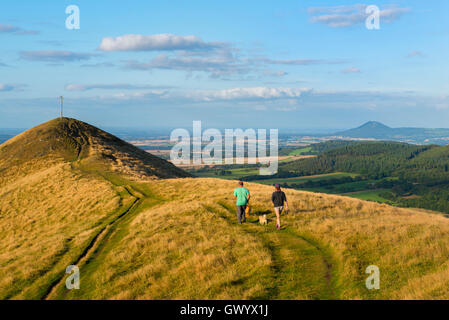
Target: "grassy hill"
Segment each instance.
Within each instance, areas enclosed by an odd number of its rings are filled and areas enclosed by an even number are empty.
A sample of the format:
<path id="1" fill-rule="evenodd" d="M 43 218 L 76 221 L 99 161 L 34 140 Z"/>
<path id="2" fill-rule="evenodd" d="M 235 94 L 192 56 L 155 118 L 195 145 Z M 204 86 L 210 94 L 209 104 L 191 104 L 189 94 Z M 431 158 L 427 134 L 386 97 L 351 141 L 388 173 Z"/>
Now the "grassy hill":
<path id="1" fill-rule="evenodd" d="M 381 138 L 379 139 L 391 138 L 395 133 L 394 129 L 387 126 L 379 122 L 375 121 L 370 121 L 356 128 L 351 129 L 344 131 L 335 133 L 335 135 L 348 137 L 355 138 Z"/>
<path id="2" fill-rule="evenodd" d="M 449 267 L 447 260 L 449 249 L 449 224 L 447 219 L 439 214 L 397 208 L 345 197 L 290 190 L 286 190 L 291 210 L 283 219 L 283 230 L 277 231 L 274 226 L 270 197 L 273 187 L 256 184 L 247 184 L 252 193 L 253 214 L 247 224 L 237 225 L 232 191 L 237 182 L 210 178 L 188 178 L 184 172 L 158 161 L 152 162 L 141 153 L 113 137 L 96 129 L 86 135 L 83 124 L 70 118 L 48 123 L 16 138 L 0 148 L 0 267 L 0 299 L 362 299 L 404 299 L 449 298 Z M 65 290 L 65 268 L 73 263 L 79 266 L 81 274 L 81 290 Z M 381 269 L 381 290 L 370 291 L 365 288 L 365 268 L 374 264 Z M 268 213 L 269 226 L 260 226 L 256 217 Z M 31 143 L 43 143 L 39 149 Z M 172 175 L 179 178 L 160 179 Z"/>
<path id="3" fill-rule="evenodd" d="M 40 125 L 13 138 L 1 145 L 0 150 L 0 172 L 15 166 L 25 166 L 33 162 L 41 163 L 59 161 L 71 162 L 78 161 L 88 166 L 97 167 L 137 178 L 161 178 L 186 177 L 190 175 L 168 162 L 150 154 L 100 129 L 78 120 L 67 118 L 58 118 Z"/>
<path id="4" fill-rule="evenodd" d="M 443 145 L 447 145 L 447 139 L 449 136 L 449 129 L 445 128 L 414 128 L 410 127 L 394 128 L 389 127 L 377 121 L 370 121 L 358 127 L 336 133 L 333 135 L 351 138 L 367 138 L 384 140 L 405 141 L 416 143 L 430 143 Z"/>

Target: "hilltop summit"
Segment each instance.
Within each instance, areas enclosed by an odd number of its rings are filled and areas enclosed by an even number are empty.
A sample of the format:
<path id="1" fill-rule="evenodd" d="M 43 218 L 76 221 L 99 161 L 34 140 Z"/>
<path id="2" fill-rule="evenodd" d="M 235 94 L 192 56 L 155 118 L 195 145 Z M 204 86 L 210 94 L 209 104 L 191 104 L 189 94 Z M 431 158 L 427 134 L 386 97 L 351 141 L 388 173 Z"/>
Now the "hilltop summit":
<path id="1" fill-rule="evenodd" d="M 335 135 L 340 136 L 354 138 L 373 138 L 382 139 L 387 138 L 391 136 L 394 130 L 391 128 L 379 122 L 375 121 L 369 121 L 358 127 L 340 132 L 335 133 Z"/>
<path id="2" fill-rule="evenodd" d="M 84 122 L 70 118 L 57 118 L 30 129 L 4 143 L 0 148 L 0 171 L 31 161 L 47 160 L 73 162 L 80 162 L 97 168 L 108 169 L 138 178 L 167 178 L 186 177 L 191 176 L 167 161 L 146 152 L 122 140 L 115 136 Z"/>
<path id="3" fill-rule="evenodd" d="M 432 144 L 447 145 L 449 136 L 449 129 L 445 128 L 428 128 L 406 127 L 392 128 L 383 124 L 383 123 L 375 121 L 368 121 L 359 127 L 335 133 L 332 135 L 347 138 L 358 139 L 358 138 L 396 141 L 419 144 Z"/>
<path id="4" fill-rule="evenodd" d="M 357 128 L 359 129 L 364 128 L 368 128 L 385 129 L 389 129 L 391 128 L 387 126 L 380 122 L 376 121 L 369 121 Z"/>

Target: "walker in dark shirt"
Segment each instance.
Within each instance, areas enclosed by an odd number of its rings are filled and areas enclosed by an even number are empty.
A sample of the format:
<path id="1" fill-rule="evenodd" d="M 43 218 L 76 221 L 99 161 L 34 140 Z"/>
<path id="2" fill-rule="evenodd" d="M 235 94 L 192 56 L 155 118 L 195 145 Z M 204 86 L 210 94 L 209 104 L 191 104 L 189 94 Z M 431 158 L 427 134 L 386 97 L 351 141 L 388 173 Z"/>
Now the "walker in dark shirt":
<path id="1" fill-rule="evenodd" d="M 274 205 L 274 209 L 276 216 L 276 228 L 281 231 L 281 223 L 280 218 L 281 220 L 281 214 L 284 208 L 284 204 L 286 205 L 286 209 L 288 212 L 288 206 L 286 197 L 284 192 L 281 191 L 279 183 L 274 185 L 275 189 L 275 192 L 273 192 L 272 197 L 272 201 Z"/>
<path id="2" fill-rule="evenodd" d="M 279 190 L 280 191 L 277 191 L 273 192 L 272 197 L 272 201 L 274 205 L 274 207 L 282 207 L 284 206 L 284 202 L 288 201 L 287 200 L 284 192 Z"/>

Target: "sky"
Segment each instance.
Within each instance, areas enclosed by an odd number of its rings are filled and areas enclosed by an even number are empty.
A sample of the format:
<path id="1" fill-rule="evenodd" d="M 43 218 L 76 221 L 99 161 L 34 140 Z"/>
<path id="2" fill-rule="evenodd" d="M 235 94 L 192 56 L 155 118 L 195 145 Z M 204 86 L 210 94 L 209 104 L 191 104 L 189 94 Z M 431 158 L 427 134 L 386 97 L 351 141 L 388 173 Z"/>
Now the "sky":
<path id="1" fill-rule="evenodd" d="M 327 128 L 351 128 L 371 120 L 380 121 L 392 127 L 449 127 L 449 18 L 449 2 L 445 0 L 377 1 L 366 3 L 355 1 L 175 1 L 110 1 L 96 0 L 61 1 L 4 0 L 0 6 L 0 37 L 2 41 L 0 60 L 0 128 L 27 128 L 57 117 L 59 113 L 59 96 L 64 96 L 65 115 L 104 127 L 169 128 L 191 128 L 193 120 L 201 120 L 204 127 L 229 128 L 276 128 L 302 131 Z M 379 29 L 368 29 L 366 24 L 368 4 L 379 7 Z M 75 4 L 79 9 L 79 29 L 68 29 L 66 8 Z"/>

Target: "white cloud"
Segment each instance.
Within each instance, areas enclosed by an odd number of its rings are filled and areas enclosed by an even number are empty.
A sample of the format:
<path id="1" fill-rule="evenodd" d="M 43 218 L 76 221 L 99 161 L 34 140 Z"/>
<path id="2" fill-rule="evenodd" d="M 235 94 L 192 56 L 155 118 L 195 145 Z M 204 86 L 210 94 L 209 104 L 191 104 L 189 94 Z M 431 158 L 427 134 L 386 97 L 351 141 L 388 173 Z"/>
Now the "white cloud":
<path id="1" fill-rule="evenodd" d="M 86 91 L 95 89 L 112 90 L 126 90 L 147 89 L 152 89 L 156 88 L 161 89 L 171 88 L 171 87 L 144 85 L 120 84 L 70 84 L 65 86 L 66 91 Z"/>
<path id="2" fill-rule="evenodd" d="M 224 46 L 224 43 L 212 42 L 205 42 L 200 38 L 193 35 L 183 36 L 172 34 L 138 35 L 140 34 L 130 34 L 116 37 L 104 37 L 101 42 L 99 49 L 103 51 L 160 51 L 183 50 L 206 50 Z"/>
<path id="3" fill-rule="evenodd" d="M 115 64 L 110 62 L 100 62 L 98 63 L 86 64 L 80 65 L 80 67 L 87 68 L 106 68 L 115 67 Z"/>
<path id="4" fill-rule="evenodd" d="M 0 24 L 0 32 L 5 33 L 11 33 L 16 32 L 20 30 L 19 28 L 11 25 L 6 25 Z"/>
<path id="5" fill-rule="evenodd" d="M 367 4 L 358 4 L 354 5 L 335 6 L 327 7 L 312 7 L 308 9 L 308 14 L 315 15 L 309 20 L 314 23 L 322 23 L 334 28 L 351 26 L 364 23 L 368 15 L 365 11 Z M 389 6 L 380 10 L 380 22 L 390 23 L 396 20 L 404 14 L 410 12 L 410 8 L 400 8 L 396 6 Z"/>
<path id="6" fill-rule="evenodd" d="M 359 73 L 361 72 L 360 69 L 359 69 L 355 67 L 351 67 L 344 69 L 342 72 L 346 74 L 353 73 Z"/>
<path id="7" fill-rule="evenodd" d="M 6 25 L 0 24 L 0 33 L 8 33 L 16 35 L 35 35 L 40 33 L 39 31 L 33 30 L 25 30 L 19 27 L 10 25 Z"/>
<path id="8" fill-rule="evenodd" d="M 309 93 L 312 89 L 302 88 L 282 88 L 260 87 L 250 87 L 244 88 L 236 88 L 211 91 L 200 91 L 187 94 L 187 97 L 196 100 L 204 101 L 227 100 L 261 100 L 284 99 L 298 99 L 305 93 Z"/>
<path id="9" fill-rule="evenodd" d="M 171 55 L 161 54 L 147 62 L 140 62 L 131 60 L 126 63 L 125 68 L 129 69 L 140 70 L 165 69 L 166 70 L 178 70 L 190 72 L 198 71 L 210 73 L 211 77 L 217 78 L 227 75 L 248 73 L 252 71 L 247 60 L 235 57 L 231 50 L 226 49 L 212 50 L 206 54 L 202 53 L 191 52 L 188 54 L 181 52 L 175 55 Z"/>
<path id="10" fill-rule="evenodd" d="M 286 71 L 266 72 L 268 65 L 303 65 L 336 64 L 346 63 L 346 60 L 304 59 L 278 60 L 258 57 L 254 58 L 247 56 L 240 50 L 224 42 L 206 42 L 196 36 L 183 36 L 172 34 L 163 34 L 149 35 L 130 34 L 116 37 L 104 37 L 98 49 L 105 51 L 166 51 L 166 53 L 160 53 L 146 61 L 141 61 L 132 59 L 125 61 L 123 67 L 126 69 L 139 70 L 143 71 L 156 69 L 186 71 L 188 76 L 193 76 L 193 72 L 204 72 L 209 74 L 211 78 L 220 78 L 228 80 L 246 80 L 251 77 L 275 76 L 280 77 L 286 75 Z M 246 79 L 240 77 L 246 75 Z"/>
<path id="11" fill-rule="evenodd" d="M 303 59 L 281 60 L 277 60 L 265 58 L 257 58 L 253 59 L 234 54 L 232 50 L 228 48 L 223 48 L 206 52 L 187 52 L 183 51 L 173 55 L 161 54 L 147 62 L 141 62 L 133 60 L 127 61 L 124 67 L 128 69 L 141 70 L 163 69 L 168 70 L 181 70 L 189 72 L 193 72 L 197 71 L 209 73 L 212 78 L 222 78 L 225 76 L 258 73 L 262 76 L 279 77 L 287 75 L 287 71 L 273 71 L 266 69 L 267 65 L 301 65 L 338 64 L 346 63 L 345 60 Z"/>
<path id="12" fill-rule="evenodd" d="M 279 77 L 288 74 L 284 71 L 266 72 L 268 65 L 307 65 L 330 64 L 341 64 L 347 61 L 339 59 L 330 60 L 322 59 L 302 59 L 280 60 L 265 58 L 252 58 L 247 56 L 241 51 L 223 42 L 206 42 L 196 36 L 182 36 L 171 34 L 141 35 L 135 34 L 123 35 L 125 36 L 103 38 L 99 49 L 105 51 L 166 51 L 170 53 L 161 53 L 147 61 L 130 60 L 125 61 L 124 68 L 143 71 L 156 69 L 186 71 L 190 77 L 193 72 L 206 72 L 213 78 L 220 78 L 230 80 L 230 76 L 237 76 L 246 75 L 275 76 Z"/>
<path id="13" fill-rule="evenodd" d="M 145 101 L 156 98 L 162 98 L 166 95 L 166 91 L 160 90 L 150 90 L 152 91 L 143 92 L 139 92 L 125 93 L 121 92 L 119 93 L 115 93 L 110 96 L 100 96 L 99 99 L 104 100 L 110 100 L 111 98 L 114 100 L 133 101 L 142 100 L 140 101 Z"/>
<path id="14" fill-rule="evenodd" d="M 0 92 L 8 91 L 12 91 L 14 88 L 14 86 L 1 83 L 0 84 Z"/>
<path id="15" fill-rule="evenodd" d="M 87 53 L 77 53 L 69 51 L 63 51 L 46 50 L 42 51 L 24 51 L 19 54 L 22 59 L 35 61 L 58 62 L 67 62 L 76 61 L 87 60 L 96 55 Z"/>
<path id="16" fill-rule="evenodd" d="M 25 85 L 15 84 L 8 84 L 0 83 L 0 92 L 5 92 L 21 90 L 24 86 Z"/>
<path id="17" fill-rule="evenodd" d="M 276 77 L 283 77 L 287 75 L 288 73 L 284 71 L 277 71 L 265 70 L 263 74 L 267 76 Z"/>
<path id="18" fill-rule="evenodd" d="M 424 53 L 418 50 L 413 50 L 415 51 L 412 51 L 406 56 L 410 58 L 413 57 L 423 57 L 426 55 L 422 54 Z"/>
<path id="19" fill-rule="evenodd" d="M 289 65 L 311 65 L 332 64 L 343 64 L 347 62 L 346 60 L 340 59 L 331 60 L 319 59 L 289 59 L 283 60 L 269 59 L 261 59 L 260 61 L 267 64 Z"/>
<path id="20" fill-rule="evenodd" d="M 294 106 L 290 106 L 288 107 L 276 107 L 275 110 L 285 112 L 289 112 L 294 111 L 298 109 L 298 107 Z"/>
<path id="21" fill-rule="evenodd" d="M 120 91 L 109 94 L 99 95 L 95 97 L 87 97 L 82 99 L 98 99 L 104 101 L 126 100 L 129 101 L 153 103 L 159 104 L 182 105 L 194 103 L 208 103 L 221 102 L 226 103 L 230 107 L 235 106 L 235 103 L 244 102 L 249 106 L 256 103 L 260 106 L 265 105 L 271 106 L 271 108 L 278 107 L 277 102 L 281 103 L 285 106 L 283 110 L 293 110 L 303 95 L 308 94 L 313 90 L 305 88 L 283 88 L 261 87 L 244 87 L 219 90 L 203 90 L 189 91 L 156 89 L 132 92 L 120 92 Z M 76 86 L 72 85 L 67 87 L 72 91 L 77 90 L 86 91 L 87 86 L 82 85 Z"/>

